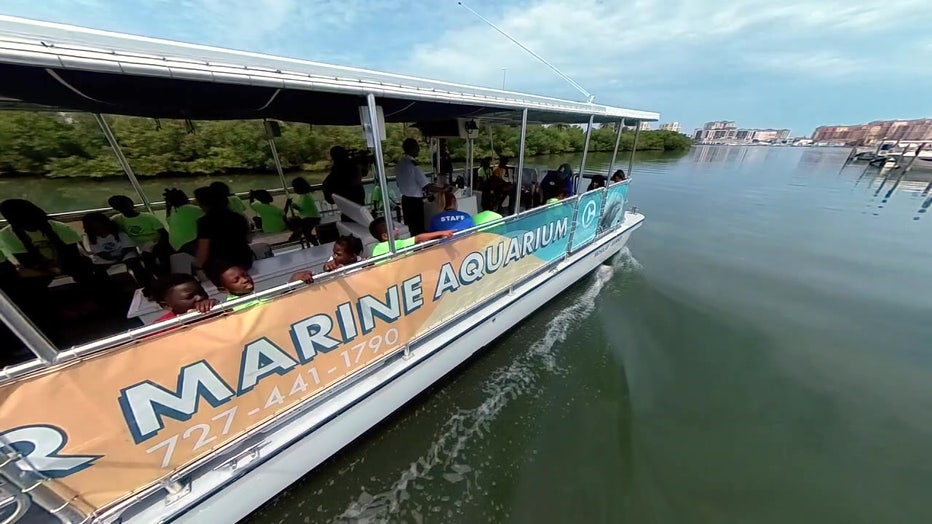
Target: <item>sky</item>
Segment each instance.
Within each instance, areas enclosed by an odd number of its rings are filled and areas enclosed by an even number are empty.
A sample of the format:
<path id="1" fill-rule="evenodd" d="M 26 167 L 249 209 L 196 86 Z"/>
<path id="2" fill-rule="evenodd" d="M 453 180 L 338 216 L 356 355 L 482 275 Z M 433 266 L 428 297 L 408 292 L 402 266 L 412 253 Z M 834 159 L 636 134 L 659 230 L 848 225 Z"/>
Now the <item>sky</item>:
<path id="1" fill-rule="evenodd" d="M 678 121 L 686 133 L 710 120 L 734 120 L 739 127 L 791 129 L 794 136 L 809 135 L 818 125 L 853 124 L 878 119 L 932 117 L 932 31 L 932 13 L 925 0 L 661 0 L 467 0 L 468 5 L 546 59 L 593 94 L 597 103 L 661 112 L 660 122 Z M 582 100 L 583 95 L 545 66 L 452 0 L 85 0 L 0 0 L 0 13 L 96 28 L 493 87 L 504 85 L 510 90 Z"/>

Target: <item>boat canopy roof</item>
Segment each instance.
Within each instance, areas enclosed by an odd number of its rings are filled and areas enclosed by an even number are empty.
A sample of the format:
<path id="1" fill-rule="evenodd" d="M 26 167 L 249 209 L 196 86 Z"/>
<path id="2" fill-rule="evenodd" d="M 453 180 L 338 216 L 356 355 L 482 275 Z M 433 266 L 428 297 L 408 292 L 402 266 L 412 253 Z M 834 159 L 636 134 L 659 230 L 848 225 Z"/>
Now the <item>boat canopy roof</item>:
<path id="1" fill-rule="evenodd" d="M 657 121 L 657 113 L 444 82 L 301 60 L 116 33 L 0 15 L 0 108 L 67 110 L 152 117 L 213 120 L 268 118 L 317 124 L 352 125 L 359 123 L 358 107 L 365 104 L 365 96 L 373 92 L 383 109 L 386 122 L 408 122 L 470 118 L 515 121 L 526 107 L 529 121 L 541 123 L 583 123 L 593 114 L 595 122 Z"/>

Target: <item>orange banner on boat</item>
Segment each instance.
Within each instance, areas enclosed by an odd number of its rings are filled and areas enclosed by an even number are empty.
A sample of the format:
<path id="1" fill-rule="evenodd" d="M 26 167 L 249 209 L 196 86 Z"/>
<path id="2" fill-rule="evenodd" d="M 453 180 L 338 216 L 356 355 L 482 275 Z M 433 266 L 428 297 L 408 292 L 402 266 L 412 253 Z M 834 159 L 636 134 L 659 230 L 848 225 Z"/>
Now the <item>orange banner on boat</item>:
<path id="1" fill-rule="evenodd" d="M 157 482 L 183 466 L 218 449 L 244 433 L 396 351 L 411 340 L 504 289 L 566 252 L 576 200 L 542 209 L 531 215 L 357 272 L 343 278 L 329 280 L 234 313 L 208 320 L 0 386 L 0 441 L 27 457 L 18 463 L 54 479 L 53 489 L 79 496 L 78 500 L 94 508 L 104 507 Z"/>

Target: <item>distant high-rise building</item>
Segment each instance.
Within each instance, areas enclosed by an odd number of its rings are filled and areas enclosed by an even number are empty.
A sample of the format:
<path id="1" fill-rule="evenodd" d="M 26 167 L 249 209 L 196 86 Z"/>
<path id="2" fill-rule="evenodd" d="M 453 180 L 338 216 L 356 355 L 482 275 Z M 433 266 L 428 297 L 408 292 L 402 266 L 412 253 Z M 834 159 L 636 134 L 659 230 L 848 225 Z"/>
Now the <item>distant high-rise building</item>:
<path id="1" fill-rule="evenodd" d="M 642 131 L 647 131 L 651 129 L 651 122 L 642 121 L 638 123 L 640 124 L 639 125 L 638 129 Z"/>
<path id="2" fill-rule="evenodd" d="M 705 123 L 702 129 L 696 129 L 694 136 L 694 140 L 705 143 L 717 143 L 730 144 L 755 143 L 759 142 L 770 143 L 782 142 L 789 137 L 790 130 L 786 129 L 738 129 L 733 121 L 714 121 Z"/>
<path id="3" fill-rule="evenodd" d="M 660 130 L 666 130 L 675 132 L 679 132 L 680 130 L 680 124 L 677 122 L 673 122 L 669 123 L 665 123 L 660 125 Z"/>
<path id="4" fill-rule="evenodd" d="M 921 141 L 932 140 L 932 119 L 925 119 L 873 121 L 869 123 L 847 126 L 823 126 L 816 128 L 812 136 L 812 140 L 817 143 L 822 142 L 846 145 L 870 145 L 882 140 L 894 140 Z"/>

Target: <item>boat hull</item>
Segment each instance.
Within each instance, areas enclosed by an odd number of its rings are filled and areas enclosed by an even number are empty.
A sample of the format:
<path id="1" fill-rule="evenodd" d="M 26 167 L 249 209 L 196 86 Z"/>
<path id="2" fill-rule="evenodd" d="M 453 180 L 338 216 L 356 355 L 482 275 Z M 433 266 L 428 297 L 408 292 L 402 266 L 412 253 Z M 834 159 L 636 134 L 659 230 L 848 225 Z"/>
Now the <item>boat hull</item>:
<path id="1" fill-rule="evenodd" d="M 231 466 L 227 463 L 215 469 L 211 479 L 208 475 L 192 482 L 184 493 L 186 512 L 170 517 L 176 522 L 232 522 L 244 517 L 309 472 L 429 387 L 574 283 L 581 279 L 624 247 L 633 231 L 641 226 L 644 216 L 627 212 L 621 226 L 533 278 L 516 286 L 507 293 L 482 305 L 455 323 L 435 333 L 410 353 L 360 381 L 347 391 L 297 417 L 285 427 L 269 434 L 267 443 L 244 455 Z M 157 504 L 136 515 L 123 514 L 123 522 L 154 522 L 180 510 L 170 499 L 163 504 Z M 278 449 L 264 457 L 262 451 L 266 447 Z"/>

